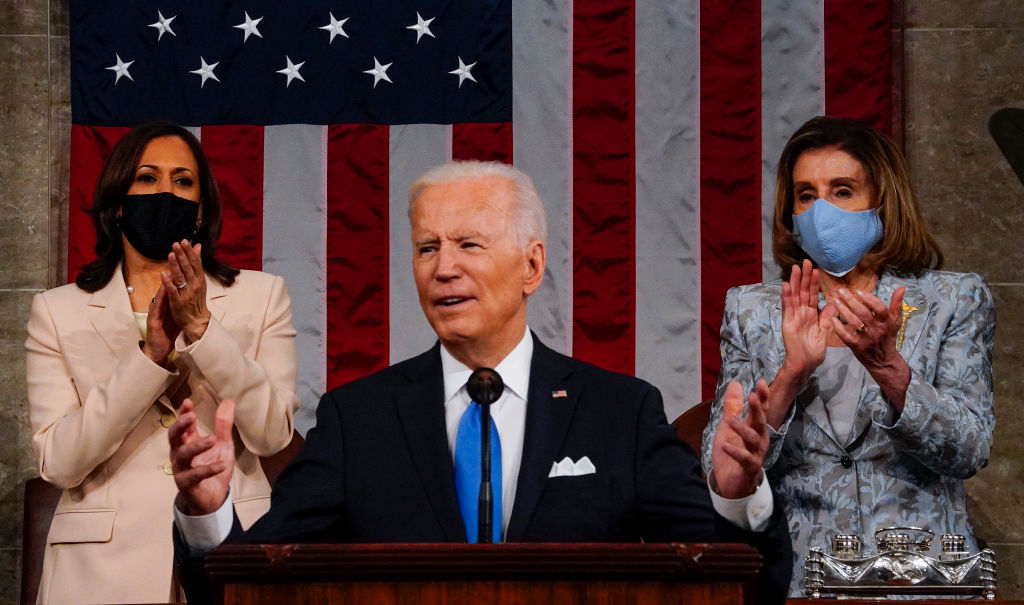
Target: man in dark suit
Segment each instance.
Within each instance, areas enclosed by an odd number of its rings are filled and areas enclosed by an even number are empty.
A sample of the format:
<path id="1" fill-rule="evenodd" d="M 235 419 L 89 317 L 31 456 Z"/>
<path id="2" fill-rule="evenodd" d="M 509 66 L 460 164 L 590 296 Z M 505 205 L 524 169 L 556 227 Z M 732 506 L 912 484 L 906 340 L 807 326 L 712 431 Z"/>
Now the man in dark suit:
<path id="1" fill-rule="evenodd" d="M 228 488 L 232 466 L 231 401 L 221 403 L 215 435 L 199 437 L 188 404 L 170 432 L 175 479 L 180 490 L 176 503 L 176 523 L 184 537 L 177 546 L 195 552 L 214 547 L 224 539 L 263 542 L 476 542 L 475 510 L 460 509 L 458 475 L 464 416 L 472 407 L 465 385 L 472 369 L 495 367 L 507 386 L 492 408 L 500 462 L 495 462 L 495 537 L 507 541 L 672 541 L 743 540 L 757 544 L 774 568 L 763 584 L 774 585 L 782 596 L 788 581 L 788 533 L 760 469 L 768 441 L 760 395 L 751 394 L 748 415 L 741 420 L 742 392 L 733 389 L 730 416 L 715 438 L 714 497 L 701 477 L 698 459 L 666 423 L 660 392 L 648 383 L 563 356 L 544 346 L 526 327 L 527 300 L 542 282 L 545 265 L 546 222 L 543 205 L 529 177 L 507 165 L 462 161 L 428 171 L 410 190 L 414 275 L 421 305 L 440 341 L 430 351 L 325 394 L 318 405 L 316 427 L 309 432 L 305 447 L 275 484 L 270 511 L 244 534 L 232 516 Z"/>

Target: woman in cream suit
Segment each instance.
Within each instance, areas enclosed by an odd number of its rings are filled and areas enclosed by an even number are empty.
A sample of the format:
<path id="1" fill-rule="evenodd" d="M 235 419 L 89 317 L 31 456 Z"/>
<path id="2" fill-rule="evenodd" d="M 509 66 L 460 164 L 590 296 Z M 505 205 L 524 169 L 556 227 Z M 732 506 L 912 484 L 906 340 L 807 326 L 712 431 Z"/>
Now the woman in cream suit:
<path id="1" fill-rule="evenodd" d="M 172 503 L 177 490 L 170 470 L 167 431 L 185 397 L 193 398 L 202 432 L 211 433 L 218 401 L 235 400 L 236 469 L 231 491 L 240 520 L 247 527 L 268 509 L 270 488 L 257 459 L 283 449 L 292 437 L 296 362 L 289 298 L 281 277 L 230 268 L 214 256 L 221 225 L 221 202 L 209 166 L 197 139 L 185 129 L 167 123 L 150 123 L 134 129 L 115 146 L 98 179 L 92 212 L 97 233 L 96 260 L 87 265 L 74 283 L 35 296 L 28 325 L 27 378 L 34 448 L 42 478 L 64 490 L 48 534 L 38 603 L 154 603 L 180 600 L 172 572 Z"/>
<path id="2" fill-rule="evenodd" d="M 704 436 L 704 467 L 710 468 L 710 438 L 721 419 L 723 394 L 730 381 L 739 381 L 749 392 L 760 378 L 769 382 L 767 408 L 770 442 L 764 466 L 786 509 L 795 557 L 790 596 L 804 596 L 804 559 L 812 546 L 829 552 L 830 537 L 838 533 L 859 535 L 865 552 L 875 552 L 875 531 L 893 526 L 921 527 L 936 533 L 931 556 L 937 556 L 939 533 L 966 534 L 971 553 L 978 549 L 968 517 L 963 482 L 987 464 L 995 421 L 992 396 L 992 356 L 995 314 L 991 293 L 979 275 L 938 271 L 943 258 L 918 209 L 903 156 L 892 142 L 862 123 L 820 116 L 803 125 L 790 139 L 779 162 L 772 247 L 784 279 L 734 288 L 727 295 L 721 333 L 722 366 L 711 420 Z"/>

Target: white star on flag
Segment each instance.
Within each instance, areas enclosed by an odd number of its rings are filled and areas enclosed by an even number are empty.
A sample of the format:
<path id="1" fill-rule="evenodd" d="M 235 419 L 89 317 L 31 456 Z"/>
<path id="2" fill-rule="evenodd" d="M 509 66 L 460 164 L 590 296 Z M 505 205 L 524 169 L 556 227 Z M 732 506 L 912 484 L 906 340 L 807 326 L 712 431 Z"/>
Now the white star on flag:
<path id="1" fill-rule="evenodd" d="M 133 79 L 129 72 L 129 68 L 134 62 L 134 60 L 126 62 L 128 63 L 123 62 L 117 53 L 115 53 L 116 60 L 116 64 L 105 69 L 114 71 L 116 75 L 115 81 L 115 85 L 119 82 L 120 78 L 124 76 L 133 81 Z"/>
<path id="2" fill-rule="evenodd" d="M 467 65 L 462 61 L 461 57 L 458 57 L 459 64 L 458 68 L 447 73 L 459 76 L 459 81 L 458 85 L 460 89 L 464 80 L 468 79 L 474 82 L 477 82 L 471 73 L 471 69 L 475 66 L 476 62 Z"/>
<path id="3" fill-rule="evenodd" d="M 211 64 L 207 64 L 201 55 L 201 65 L 199 69 L 191 71 L 188 73 L 196 74 L 202 77 L 201 88 L 203 87 L 208 79 L 213 79 L 214 81 L 221 82 L 214 73 L 214 69 L 219 65 L 219 62 Z"/>
<path id="4" fill-rule="evenodd" d="M 262 36 L 258 29 L 259 22 L 264 18 L 260 17 L 254 20 L 250 18 L 247 12 L 245 12 L 245 22 L 232 27 L 244 30 L 244 34 L 243 43 L 247 41 L 248 37 L 252 34 L 262 38 Z"/>
<path id="5" fill-rule="evenodd" d="M 416 42 L 418 43 L 423 35 L 428 35 L 436 38 L 429 28 L 430 24 L 435 18 L 424 20 L 417 11 L 416 15 L 417 19 L 417 23 L 406 27 L 417 32 L 417 38 Z"/>
<path id="6" fill-rule="evenodd" d="M 158 42 L 162 37 L 162 35 L 166 32 L 176 36 L 175 32 L 171 28 L 170 24 L 177 16 L 172 16 L 166 19 L 158 9 L 158 21 L 147 26 L 158 29 Z"/>
<path id="7" fill-rule="evenodd" d="M 301 62 L 297 64 L 293 64 L 288 56 L 286 55 L 287 66 L 283 69 L 276 72 L 287 76 L 286 88 L 288 87 L 293 79 L 297 79 L 301 81 L 306 82 L 299 72 L 299 71 L 305 62 Z"/>
<path id="8" fill-rule="evenodd" d="M 331 11 L 330 16 L 330 23 L 318 28 L 330 32 L 330 37 L 329 44 L 333 42 L 334 38 L 338 35 L 348 38 L 348 34 L 344 31 L 343 26 L 350 18 L 346 18 L 341 20 L 337 20 Z"/>
<path id="9" fill-rule="evenodd" d="M 374 57 L 374 68 L 364 71 L 363 73 L 369 74 L 374 76 L 374 80 L 373 87 L 375 88 L 379 81 L 383 79 L 390 83 L 393 83 L 386 73 L 387 69 L 394 63 L 389 63 L 385 65 L 380 64 L 376 57 Z"/>

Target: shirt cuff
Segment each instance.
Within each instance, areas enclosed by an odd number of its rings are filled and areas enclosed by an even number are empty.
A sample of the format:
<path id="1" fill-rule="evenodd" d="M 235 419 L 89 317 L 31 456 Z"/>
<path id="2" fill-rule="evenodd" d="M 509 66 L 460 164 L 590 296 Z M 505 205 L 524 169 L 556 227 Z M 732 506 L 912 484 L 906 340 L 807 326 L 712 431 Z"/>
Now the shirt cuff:
<path id="1" fill-rule="evenodd" d="M 720 515 L 741 529 L 756 532 L 765 531 L 774 512 L 774 505 L 771 490 L 767 478 L 762 470 L 762 478 L 754 494 L 743 498 L 735 499 L 730 499 L 722 497 L 712 488 L 710 475 L 708 479 L 708 486 L 714 510 Z"/>
<path id="2" fill-rule="evenodd" d="M 174 520 L 183 538 L 195 555 L 200 553 L 212 550 L 224 542 L 231 530 L 234 518 L 233 503 L 229 490 L 227 498 L 218 510 L 205 515 L 193 516 L 182 513 L 175 503 L 174 508 Z"/>

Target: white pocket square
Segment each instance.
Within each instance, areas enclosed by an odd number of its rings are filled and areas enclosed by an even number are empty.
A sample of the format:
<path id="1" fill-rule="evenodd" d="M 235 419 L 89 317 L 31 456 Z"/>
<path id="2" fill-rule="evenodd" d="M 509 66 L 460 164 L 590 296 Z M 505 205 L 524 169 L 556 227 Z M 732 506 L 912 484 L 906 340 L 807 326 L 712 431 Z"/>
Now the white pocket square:
<path id="1" fill-rule="evenodd" d="M 578 461 L 574 462 L 567 456 L 560 461 L 553 462 L 548 478 L 571 476 L 581 476 L 596 473 L 596 468 L 587 455 L 582 457 Z"/>

